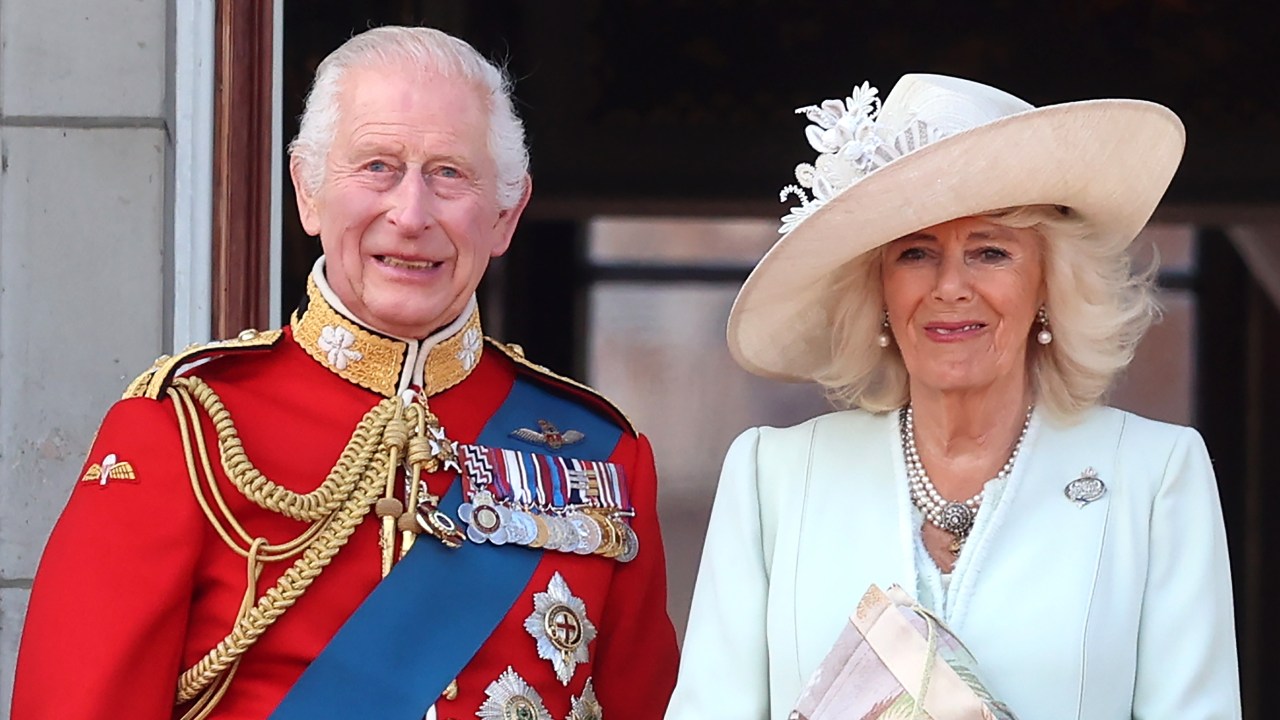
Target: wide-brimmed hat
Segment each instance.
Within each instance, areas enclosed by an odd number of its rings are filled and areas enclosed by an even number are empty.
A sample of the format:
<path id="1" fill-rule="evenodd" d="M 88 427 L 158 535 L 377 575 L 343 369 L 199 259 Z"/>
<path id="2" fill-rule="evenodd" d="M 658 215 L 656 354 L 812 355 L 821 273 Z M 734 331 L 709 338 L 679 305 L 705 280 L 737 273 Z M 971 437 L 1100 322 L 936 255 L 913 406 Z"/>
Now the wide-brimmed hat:
<path id="1" fill-rule="evenodd" d="M 1126 99 L 1101 99 L 1035 107 L 1004 91 L 972 81 L 942 75 L 910 74 L 902 77 L 881 104 L 875 89 L 865 83 L 846 98 L 800 109 L 813 123 L 805 134 L 819 155 L 815 163 L 797 166 L 797 184 L 782 189 L 783 200 L 794 194 L 801 202 L 783 217 L 782 237 L 763 257 L 739 291 L 728 320 L 728 344 L 735 361 L 754 374 L 784 380 L 809 380 L 831 364 L 831 327 L 842 299 L 835 290 L 850 261 L 895 239 L 942 222 L 1006 208 L 1043 204 L 1070 207 L 1096 234 L 1133 240 L 1150 218 L 1180 163 L 1185 140 L 1184 126 L 1171 110 L 1153 102 Z"/>

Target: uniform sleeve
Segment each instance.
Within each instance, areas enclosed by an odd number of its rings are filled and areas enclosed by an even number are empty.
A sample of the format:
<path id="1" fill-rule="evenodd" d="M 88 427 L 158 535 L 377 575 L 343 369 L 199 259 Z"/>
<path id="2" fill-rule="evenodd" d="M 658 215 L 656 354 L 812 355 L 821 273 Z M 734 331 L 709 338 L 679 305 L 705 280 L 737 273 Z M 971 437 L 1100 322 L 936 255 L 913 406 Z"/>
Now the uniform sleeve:
<path id="1" fill-rule="evenodd" d="M 733 442 L 724 461 L 693 596 L 691 611 L 684 641 L 678 681 L 667 715 L 667 720 L 764 720 L 769 714 L 769 687 L 766 621 L 768 583 L 762 537 L 756 463 L 759 430 L 750 428 Z"/>
<path id="2" fill-rule="evenodd" d="M 1241 718 L 1241 714 L 1231 581 L 1225 532 L 1214 473 L 1203 441 L 1195 429 L 1184 429 L 1170 457 L 1161 488 L 1156 495 L 1151 521 L 1151 551 L 1138 636 L 1138 657 L 1133 716 L 1139 720 L 1155 720 L 1175 717 L 1190 720 Z"/>
<path id="3" fill-rule="evenodd" d="M 198 556 L 203 523 L 193 499 L 171 404 L 140 398 L 119 402 L 106 415 L 86 462 L 86 469 L 112 455 L 132 468 L 134 477 L 74 481 L 70 498 L 46 546 L 35 577 L 17 661 L 12 714 L 13 720 L 106 720 L 111 719 L 156 720 L 172 718 L 192 584 L 192 569 Z"/>
<path id="4" fill-rule="evenodd" d="M 601 705 L 611 720 L 654 720 L 661 718 L 674 684 L 678 661 L 678 647 L 673 626 L 667 610 L 667 589 L 665 557 L 657 514 L 656 472 L 650 443 L 641 435 L 635 445 L 634 459 L 626 465 L 636 514 L 631 524 L 639 539 L 639 552 L 634 560 L 619 567 L 611 583 L 599 636 L 602 641 L 594 665 L 594 687 Z"/>

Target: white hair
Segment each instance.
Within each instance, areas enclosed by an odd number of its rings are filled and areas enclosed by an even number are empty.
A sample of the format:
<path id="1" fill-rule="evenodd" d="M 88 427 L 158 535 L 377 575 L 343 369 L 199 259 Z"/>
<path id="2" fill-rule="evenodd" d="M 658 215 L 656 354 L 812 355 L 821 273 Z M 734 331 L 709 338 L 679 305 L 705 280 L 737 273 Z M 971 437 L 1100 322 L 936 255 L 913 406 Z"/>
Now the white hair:
<path id="1" fill-rule="evenodd" d="M 1069 418 L 1094 405 L 1103 402 L 1117 374 L 1131 363 L 1137 344 L 1161 312 L 1154 293 L 1156 264 L 1135 274 L 1128 251 L 1130 238 L 1097 234 L 1079 215 L 1059 206 L 1041 205 L 995 211 L 981 216 L 992 222 L 1012 228 L 1033 228 L 1043 239 L 1043 270 L 1047 296 L 1045 305 L 1054 339 L 1050 345 L 1028 342 L 1028 365 L 1036 401 L 1058 417 Z M 833 362 L 815 377 L 837 405 L 881 412 L 900 407 L 909 400 L 908 373 L 896 344 L 884 350 L 876 344 L 884 306 L 881 276 L 882 253 L 879 249 L 866 252 L 845 266 L 836 291 L 832 336 Z M 1031 335 L 1040 329 L 1033 323 Z"/>
<path id="2" fill-rule="evenodd" d="M 299 163 L 305 190 L 313 194 L 319 191 L 325 179 L 325 164 L 339 121 L 341 80 L 349 69 L 402 64 L 420 68 L 445 77 L 457 77 L 473 83 L 483 95 L 489 112 L 488 148 L 497 168 L 497 201 L 502 209 L 514 208 L 524 193 L 529 163 L 523 125 L 513 106 L 511 81 L 505 71 L 479 54 L 471 45 L 442 31 L 424 27 L 383 26 L 355 35 L 329 54 L 318 66 L 314 80 L 307 95 L 298 133 L 288 147 L 289 156 Z"/>

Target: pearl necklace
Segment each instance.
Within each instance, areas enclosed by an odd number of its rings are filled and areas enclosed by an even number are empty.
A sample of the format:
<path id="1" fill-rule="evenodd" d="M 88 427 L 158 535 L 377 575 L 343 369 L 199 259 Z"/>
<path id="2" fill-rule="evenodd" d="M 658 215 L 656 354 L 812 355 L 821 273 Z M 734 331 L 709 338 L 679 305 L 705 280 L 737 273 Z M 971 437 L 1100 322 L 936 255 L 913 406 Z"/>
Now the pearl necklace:
<path id="1" fill-rule="evenodd" d="M 899 428 L 904 452 L 909 489 L 912 501 L 930 523 L 954 536 L 950 550 L 958 555 L 972 527 L 981 500 L 982 490 L 964 501 L 951 501 L 941 496 L 928 476 L 920 459 L 915 439 L 912 407 L 908 405 L 899 410 Z M 993 480 L 1003 480 L 1009 476 L 1029 428 L 1034 406 L 1028 408 L 1022 428 L 1008 459 Z"/>

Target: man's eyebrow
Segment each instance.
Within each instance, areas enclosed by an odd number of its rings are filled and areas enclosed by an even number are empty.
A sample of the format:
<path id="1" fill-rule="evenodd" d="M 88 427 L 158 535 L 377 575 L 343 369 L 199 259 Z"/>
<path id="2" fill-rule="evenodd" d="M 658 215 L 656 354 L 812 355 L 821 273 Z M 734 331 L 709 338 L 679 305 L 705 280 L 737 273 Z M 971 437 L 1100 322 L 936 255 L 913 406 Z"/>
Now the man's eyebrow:
<path id="1" fill-rule="evenodd" d="M 402 142 L 368 136 L 360 136 L 353 140 L 350 146 L 352 151 L 356 153 L 383 152 L 397 152 L 403 149 L 404 145 Z"/>

